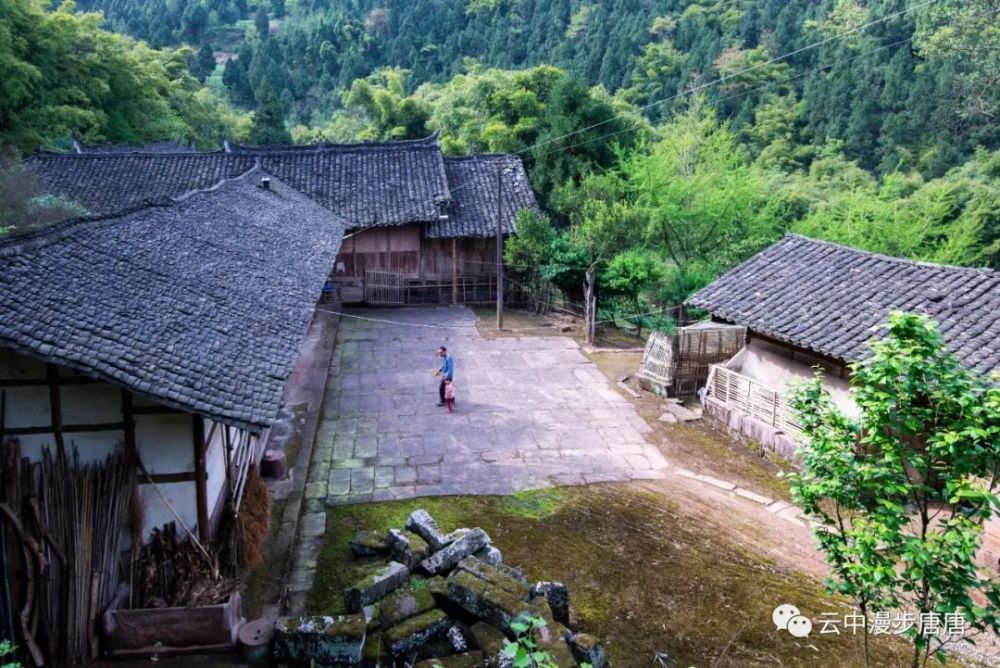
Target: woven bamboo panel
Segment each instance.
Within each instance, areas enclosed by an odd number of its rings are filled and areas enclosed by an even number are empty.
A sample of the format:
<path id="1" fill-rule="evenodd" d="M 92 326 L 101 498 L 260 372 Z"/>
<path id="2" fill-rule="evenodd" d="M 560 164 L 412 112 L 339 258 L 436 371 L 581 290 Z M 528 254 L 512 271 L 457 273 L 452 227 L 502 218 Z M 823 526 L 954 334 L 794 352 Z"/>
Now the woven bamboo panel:
<path id="1" fill-rule="evenodd" d="M 672 336 L 659 332 L 652 332 L 647 341 L 640 370 L 640 375 L 669 388 L 671 393 L 677 396 L 693 395 L 706 383 L 710 365 L 727 360 L 744 347 L 746 338 L 745 328 L 713 323 L 700 323 L 691 326 L 679 328 L 676 335 Z"/>
<path id="2" fill-rule="evenodd" d="M 797 434 L 801 432 L 801 426 L 796 419 L 794 410 L 789 406 L 783 391 L 759 382 L 719 365 L 712 365 L 709 383 L 709 394 L 718 400 L 786 433 Z"/>

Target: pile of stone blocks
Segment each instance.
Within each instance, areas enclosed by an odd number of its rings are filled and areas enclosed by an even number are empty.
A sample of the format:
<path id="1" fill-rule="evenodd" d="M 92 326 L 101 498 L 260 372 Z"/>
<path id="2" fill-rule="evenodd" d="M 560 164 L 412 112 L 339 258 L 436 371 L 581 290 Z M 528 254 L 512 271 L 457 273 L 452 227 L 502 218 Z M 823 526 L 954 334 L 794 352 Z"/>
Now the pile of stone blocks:
<path id="1" fill-rule="evenodd" d="M 603 647 L 592 635 L 570 631 L 570 597 L 565 585 L 555 582 L 530 583 L 522 572 L 503 563 L 502 555 L 482 528 L 460 529 L 445 534 L 426 510 L 411 512 L 403 529 L 391 529 L 384 535 L 369 531 L 358 532 L 350 544 L 355 557 L 372 562 L 367 575 L 344 591 L 347 615 L 280 618 L 275 624 L 275 653 L 279 664 L 292 665 L 433 668 L 508 668 L 514 663 L 503 654 L 507 643 L 516 640 L 518 622 L 530 618 L 541 621 L 530 632 L 538 648 L 547 652 L 559 668 L 571 668 L 587 664 L 595 668 L 607 666 Z"/>

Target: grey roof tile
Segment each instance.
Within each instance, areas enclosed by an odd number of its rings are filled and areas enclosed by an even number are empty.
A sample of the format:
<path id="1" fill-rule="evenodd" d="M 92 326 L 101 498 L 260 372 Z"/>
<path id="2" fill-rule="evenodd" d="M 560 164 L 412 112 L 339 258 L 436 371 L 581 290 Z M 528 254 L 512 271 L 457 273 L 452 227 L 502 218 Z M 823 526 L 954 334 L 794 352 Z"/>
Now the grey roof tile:
<path id="1" fill-rule="evenodd" d="M 869 352 L 868 343 L 883 328 L 890 311 L 898 309 L 926 313 L 938 322 L 948 347 L 969 368 L 986 373 L 1000 371 L 1000 271 L 944 266 L 885 256 L 792 234 L 740 265 L 691 297 L 687 303 L 708 310 L 712 315 L 742 325 L 788 343 L 846 361 L 860 360 Z"/>
<path id="2" fill-rule="evenodd" d="M 285 380 L 292 370 L 324 282 L 333 263 L 347 223 L 274 177 L 268 191 L 257 185 L 264 172 L 255 169 L 203 191 L 114 215 L 69 221 L 0 241 L 0 345 L 113 382 L 161 402 L 232 424 L 257 429 L 270 424 L 277 411 Z"/>
<path id="3" fill-rule="evenodd" d="M 422 140 L 339 145 L 293 146 L 251 148 L 228 143 L 229 150 L 210 152 L 132 152 L 36 153 L 24 162 L 36 174 L 48 190 L 79 202 L 94 214 L 110 214 L 152 201 L 206 188 L 222 179 L 233 178 L 257 165 L 348 221 L 354 227 L 407 224 L 436 221 L 451 197 L 436 135 Z"/>
<path id="4" fill-rule="evenodd" d="M 497 169 L 502 170 L 503 188 L 502 228 L 505 234 L 513 233 L 516 214 L 522 209 L 539 210 L 537 203 L 522 162 L 516 155 L 486 155 L 460 158 L 444 158 L 444 164 L 452 197 L 447 220 L 436 220 L 427 227 L 428 238 L 472 237 L 488 237 L 496 235 L 497 201 Z"/>

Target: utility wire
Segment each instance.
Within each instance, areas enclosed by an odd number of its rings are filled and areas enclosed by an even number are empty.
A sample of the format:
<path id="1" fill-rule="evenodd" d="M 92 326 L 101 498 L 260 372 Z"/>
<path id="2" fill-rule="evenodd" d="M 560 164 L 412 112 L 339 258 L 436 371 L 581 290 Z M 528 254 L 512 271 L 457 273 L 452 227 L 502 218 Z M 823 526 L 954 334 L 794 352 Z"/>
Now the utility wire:
<path id="1" fill-rule="evenodd" d="M 785 79 L 769 82 L 760 86 L 717 99 L 721 102 L 740 98 L 779 85 L 789 83 L 820 71 L 833 68 L 837 66 L 849 63 L 859 59 L 912 41 L 915 37 L 911 36 L 857 55 L 845 60 L 832 63 L 827 63 Z M 631 131 L 642 123 L 638 120 L 629 120 L 634 125 L 574 144 L 574 146 L 581 146 Z M 563 151 L 562 147 L 534 156 L 536 159 Z M 463 186 L 455 190 L 460 190 Z"/>
<path id="2" fill-rule="evenodd" d="M 323 309 L 323 312 L 348 318 L 371 322 L 409 327 L 420 327 L 432 329 L 449 330 L 476 329 L 478 324 L 460 325 L 441 325 L 426 323 L 411 322 L 382 318 L 377 318 L 339 311 Z M 666 307 L 648 312 L 621 316 L 617 318 L 607 318 L 595 321 L 595 324 L 599 324 L 655 315 L 665 315 Z M 514 333 L 532 331 L 552 328 L 548 325 L 530 327 L 507 329 L 501 331 Z"/>
<path id="3" fill-rule="evenodd" d="M 659 100 L 637 107 L 634 111 L 642 112 L 657 106 L 688 96 L 769 65 L 781 62 L 806 51 L 814 49 L 898 17 L 938 2 L 938 0 L 926 0 L 921 3 L 868 22 L 862 25 L 815 42 L 728 75 L 718 78 Z M 734 99 L 763 89 L 778 83 L 790 82 L 821 70 L 844 64 L 865 56 L 911 41 L 915 37 L 911 37 L 883 46 L 845 60 L 823 64 L 808 71 L 778 82 L 771 82 L 760 87 L 722 98 L 722 100 Z M 509 155 L 521 156 L 545 145 L 566 139 L 618 120 L 624 120 L 638 126 L 640 121 L 628 118 L 622 113 L 617 113 L 603 120 L 560 136 L 535 143 Z M 584 145 L 611 137 L 634 129 L 630 127 L 581 142 L 577 146 Z M 470 182 L 449 190 L 450 194 L 472 187 L 476 184 Z M 534 157 L 543 157 L 563 151 L 563 146 Z"/>
<path id="4" fill-rule="evenodd" d="M 728 75 L 713 80 L 660 100 L 638 107 L 636 111 L 645 111 L 654 107 L 694 93 L 762 68 L 782 61 L 809 50 L 823 46 L 829 43 L 921 8 L 934 4 L 937 0 L 925 0 L 925 2 L 911 6 L 851 29 L 778 56 Z M 615 120 L 622 114 L 616 114 L 604 120 L 563 135 L 537 143 L 516 153 L 518 155 L 538 147 L 568 138 L 575 135 L 602 126 Z"/>

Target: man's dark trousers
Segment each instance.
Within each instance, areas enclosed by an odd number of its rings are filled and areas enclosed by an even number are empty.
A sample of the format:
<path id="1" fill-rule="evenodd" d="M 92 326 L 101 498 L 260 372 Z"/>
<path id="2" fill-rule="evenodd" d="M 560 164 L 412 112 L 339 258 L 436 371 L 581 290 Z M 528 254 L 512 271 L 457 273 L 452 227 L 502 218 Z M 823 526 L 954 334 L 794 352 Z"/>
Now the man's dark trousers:
<path id="1" fill-rule="evenodd" d="M 440 402 L 442 405 L 445 404 L 445 384 L 446 380 L 443 376 L 439 386 L 439 392 Z"/>

